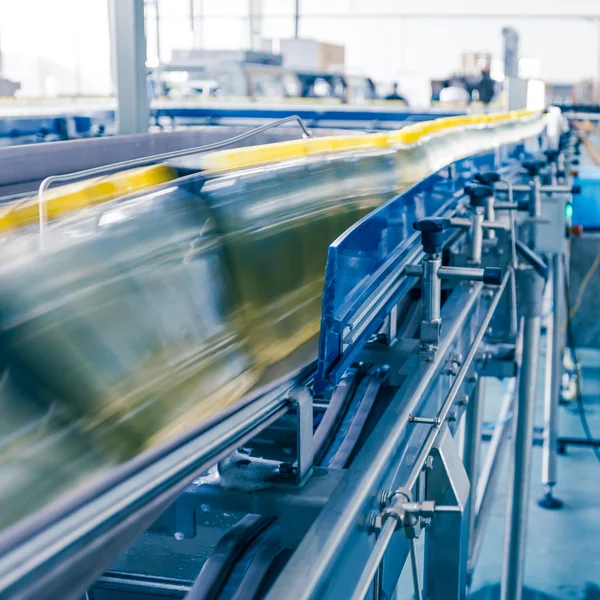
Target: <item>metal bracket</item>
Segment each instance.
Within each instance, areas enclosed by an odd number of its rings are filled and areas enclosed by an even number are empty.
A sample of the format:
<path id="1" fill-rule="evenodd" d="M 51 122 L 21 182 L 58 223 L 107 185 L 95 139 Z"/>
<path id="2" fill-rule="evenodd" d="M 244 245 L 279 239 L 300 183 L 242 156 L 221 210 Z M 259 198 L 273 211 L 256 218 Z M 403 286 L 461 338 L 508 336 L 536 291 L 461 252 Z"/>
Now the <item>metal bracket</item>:
<path id="1" fill-rule="evenodd" d="M 296 426 L 296 437 L 297 457 L 294 463 L 283 462 L 267 459 L 250 457 L 236 452 L 218 464 L 223 487 L 234 489 L 243 489 L 251 491 L 262 489 L 277 485 L 290 485 L 299 486 L 303 485 L 311 474 L 313 463 L 313 397 L 307 387 L 295 387 L 288 393 L 287 400 L 295 409 L 297 415 Z"/>

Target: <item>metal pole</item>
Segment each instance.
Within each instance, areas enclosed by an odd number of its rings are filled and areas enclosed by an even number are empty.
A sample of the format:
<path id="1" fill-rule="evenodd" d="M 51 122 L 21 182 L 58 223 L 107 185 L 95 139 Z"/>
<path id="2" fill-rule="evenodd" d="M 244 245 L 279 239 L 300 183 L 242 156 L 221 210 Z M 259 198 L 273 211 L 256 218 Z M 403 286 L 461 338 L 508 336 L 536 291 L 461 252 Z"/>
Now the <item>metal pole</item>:
<path id="1" fill-rule="evenodd" d="M 485 394 L 485 381 L 483 377 L 478 377 L 473 393 L 467 407 L 465 427 L 465 439 L 464 454 L 463 458 L 466 472 L 470 483 L 470 501 L 469 506 L 471 507 L 469 515 L 469 548 L 473 545 L 472 535 L 473 535 L 476 511 L 478 468 L 480 450 L 481 430 L 483 411 L 483 402 Z"/>
<path id="2" fill-rule="evenodd" d="M 513 377 L 509 382 L 498 413 L 496 425 L 482 466 L 477 485 L 476 504 L 471 506 L 471 510 L 474 515 L 473 531 L 469 540 L 470 548 L 467 571 L 467 579 L 470 583 L 477 561 L 484 536 L 486 522 L 490 512 L 500 476 L 503 459 L 503 451 L 508 439 L 509 423 L 514 397 L 515 381 Z"/>
<path id="3" fill-rule="evenodd" d="M 387 548 L 398 524 L 394 518 L 388 518 L 385 522 L 378 536 L 374 547 L 364 568 L 358 583 L 352 596 L 351 600 L 363 600 L 367 594 Z"/>
<path id="4" fill-rule="evenodd" d="M 155 20 L 156 42 L 156 49 L 157 57 L 159 64 L 161 64 L 160 41 L 160 15 L 159 6 L 160 0 L 155 0 Z"/>
<path id="5" fill-rule="evenodd" d="M 118 109 L 118 134 L 124 134 L 143 133 L 147 132 L 149 123 L 149 103 L 146 76 L 146 46 L 144 14 L 144 0 L 111 0 L 111 11 L 114 16 L 113 49 L 115 57 Z"/>
<path id="6" fill-rule="evenodd" d="M 294 35 L 295 39 L 299 39 L 299 31 L 300 9 L 300 0 L 295 0 L 294 26 Z"/>
<path id="7" fill-rule="evenodd" d="M 541 507 L 551 509 L 561 508 L 564 504 L 553 496 L 553 489 L 557 480 L 557 448 L 559 400 L 561 387 L 562 373 L 563 326 L 564 304 L 564 267 L 562 253 L 557 252 L 552 255 L 552 286 L 553 308 L 552 319 L 547 328 L 547 358 L 546 365 L 550 367 L 550 373 L 546 373 L 546 377 L 549 387 L 545 400 L 544 423 L 544 438 L 542 462 L 542 483 L 546 488 L 546 493 L 539 503 Z"/>
<path id="8" fill-rule="evenodd" d="M 420 581 L 417 558 L 416 546 L 416 542 L 415 538 L 410 538 L 409 540 L 410 556 L 411 568 L 413 583 L 414 594 L 415 600 L 423 600 L 422 589 Z"/>
<path id="9" fill-rule="evenodd" d="M 512 469 L 508 500 L 505 546 L 501 590 L 501 600 L 521 600 L 522 595 L 526 538 L 527 512 L 531 475 L 531 465 L 533 434 L 533 423 L 537 377 L 540 331 L 540 320 L 543 280 L 530 267 L 519 269 L 521 300 L 523 312 L 523 358 L 519 375 L 518 396 L 515 406 L 515 412 L 513 442 L 514 449 Z"/>
<path id="10" fill-rule="evenodd" d="M 597 76 L 597 81 L 596 96 L 595 101 L 597 102 L 600 97 L 600 19 L 597 19 L 596 22 L 598 29 L 598 53 Z"/>

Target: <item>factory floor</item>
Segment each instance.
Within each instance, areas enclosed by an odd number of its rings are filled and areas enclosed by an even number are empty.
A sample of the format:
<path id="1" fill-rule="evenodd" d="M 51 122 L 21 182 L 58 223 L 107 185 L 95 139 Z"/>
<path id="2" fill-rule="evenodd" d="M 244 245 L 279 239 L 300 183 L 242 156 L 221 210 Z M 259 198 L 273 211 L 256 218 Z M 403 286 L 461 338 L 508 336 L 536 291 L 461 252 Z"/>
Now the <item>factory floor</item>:
<path id="1" fill-rule="evenodd" d="M 569 446 L 566 456 L 558 456 L 558 481 L 554 494 L 565 503 L 561 510 L 546 510 L 539 507 L 536 501 L 544 495 L 541 483 L 542 449 L 537 445 L 533 451 L 533 467 L 529 509 L 524 600 L 600 600 L 600 463 L 590 448 Z M 493 600 L 500 598 L 499 589 L 503 559 L 508 470 L 505 459 L 504 471 L 491 513 L 468 600 Z M 577 352 L 583 368 L 583 399 L 590 428 L 596 438 L 600 437 L 600 351 L 583 349 Z M 577 410 L 577 405 L 575 401 L 560 408 L 560 435 L 583 438 L 584 434 Z M 489 380 L 486 399 L 485 420 L 490 423 L 495 420 L 504 389 L 498 380 Z M 536 411 L 536 426 L 543 425 L 543 397 L 542 388 L 545 351 L 543 347 L 540 353 L 540 370 Z M 412 583 L 405 567 L 395 600 L 407 600 L 413 597 L 411 591 Z M 484 454 L 487 449 L 485 442 L 482 449 Z"/>

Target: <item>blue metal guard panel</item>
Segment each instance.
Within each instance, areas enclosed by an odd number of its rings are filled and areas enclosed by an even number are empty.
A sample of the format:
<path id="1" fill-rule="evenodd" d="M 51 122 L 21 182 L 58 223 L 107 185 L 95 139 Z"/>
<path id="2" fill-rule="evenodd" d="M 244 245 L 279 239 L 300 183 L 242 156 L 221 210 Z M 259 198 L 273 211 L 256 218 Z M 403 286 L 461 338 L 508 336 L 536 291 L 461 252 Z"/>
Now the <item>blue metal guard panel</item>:
<path id="1" fill-rule="evenodd" d="M 434 174 L 386 203 L 359 221 L 331 244 L 328 251 L 323 296 L 318 365 L 314 385 L 317 394 L 338 382 L 345 371 L 356 359 L 363 346 L 379 329 L 392 308 L 416 282 L 414 278 L 403 275 L 404 265 L 421 256 L 419 236 L 412 224 L 420 218 L 448 213 L 463 195 L 462 189 L 466 180 L 478 170 L 494 167 L 494 153 L 488 153 L 456 162 L 454 178 L 450 178 L 450 169 Z"/>

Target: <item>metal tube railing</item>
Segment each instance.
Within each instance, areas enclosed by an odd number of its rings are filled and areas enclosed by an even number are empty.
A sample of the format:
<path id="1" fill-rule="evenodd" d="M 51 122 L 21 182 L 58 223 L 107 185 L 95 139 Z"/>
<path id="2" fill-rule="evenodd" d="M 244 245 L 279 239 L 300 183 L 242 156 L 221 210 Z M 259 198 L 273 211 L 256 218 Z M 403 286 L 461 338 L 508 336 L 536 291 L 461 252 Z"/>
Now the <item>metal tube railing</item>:
<path id="1" fill-rule="evenodd" d="M 440 426 L 446 419 L 450 409 L 463 383 L 469 369 L 505 289 L 514 272 L 509 268 L 505 273 L 501 283 L 492 300 L 462 365 L 442 406 L 438 412 L 436 423 L 431 429 L 425 441 L 403 488 L 409 490 L 413 488 L 430 453 L 440 431 Z M 361 600 L 366 595 L 396 527 L 395 519 L 388 518 L 383 525 L 374 548 L 362 573 L 351 600 Z M 429 383 L 427 379 L 424 384 L 419 385 L 410 398 L 408 404 L 413 411 Z M 472 293 L 470 299 L 468 313 L 480 293 Z M 453 326 L 454 333 L 451 331 L 447 339 L 451 339 L 458 333 Z M 481 292 L 482 284 L 478 283 L 475 287 Z M 458 318 L 455 324 L 464 321 Z"/>
<path id="2" fill-rule="evenodd" d="M 302 137 L 306 138 L 312 136 L 300 117 L 295 114 L 266 124 L 223 141 L 192 148 L 174 151 L 136 159 L 132 159 L 70 173 L 46 177 L 41 183 L 38 192 L 39 229 L 40 247 L 43 251 L 44 239 L 47 222 L 47 216 L 45 194 L 53 183 L 64 183 L 108 173 L 119 170 L 150 165 L 163 160 L 177 158 L 197 153 L 217 150 L 246 139 L 270 129 L 292 122 L 297 122 L 302 131 Z"/>

